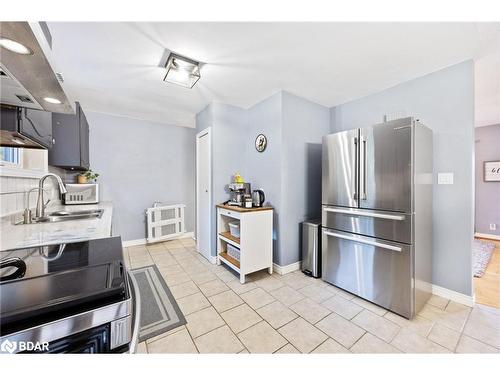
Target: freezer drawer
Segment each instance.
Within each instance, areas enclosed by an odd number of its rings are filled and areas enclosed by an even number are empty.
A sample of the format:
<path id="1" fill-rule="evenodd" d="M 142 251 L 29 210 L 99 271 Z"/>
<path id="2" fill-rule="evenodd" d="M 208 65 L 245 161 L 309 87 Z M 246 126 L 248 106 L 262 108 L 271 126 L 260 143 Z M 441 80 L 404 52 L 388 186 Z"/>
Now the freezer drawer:
<path id="1" fill-rule="evenodd" d="M 401 242 L 411 244 L 412 242 L 412 215 L 408 214 L 362 209 L 356 209 L 334 206 L 323 206 L 322 213 L 322 223 L 323 227 L 379 238 L 391 241 Z"/>
<path id="2" fill-rule="evenodd" d="M 411 318 L 413 313 L 412 266 L 412 246 L 376 239 L 335 230 L 323 228 L 322 233 L 322 279 L 328 282 L 407 318 Z"/>

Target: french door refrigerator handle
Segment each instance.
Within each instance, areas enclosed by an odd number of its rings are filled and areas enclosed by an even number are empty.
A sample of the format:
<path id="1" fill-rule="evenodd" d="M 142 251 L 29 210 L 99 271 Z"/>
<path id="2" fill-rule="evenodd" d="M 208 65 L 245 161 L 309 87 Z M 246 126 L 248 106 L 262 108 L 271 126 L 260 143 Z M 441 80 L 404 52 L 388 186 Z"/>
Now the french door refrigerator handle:
<path id="1" fill-rule="evenodd" d="M 369 212 L 365 212 L 354 210 L 343 209 L 327 207 L 324 207 L 324 211 L 329 212 L 345 214 L 359 216 L 373 217 L 376 218 L 386 219 L 402 221 L 406 219 L 404 215 L 394 215 L 378 213 Z"/>
<path id="2" fill-rule="evenodd" d="M 340 234 L 335 232 L 327 231 L 329 230 L 324 230 L 322 231 L 326 234 L 324 235 L 335 237 L 352 241 L 365 244 L 372 245 L 378 247 L 383 248 L 394 251 L 401 252 L 403 248 L 395 246 L 382 243 L 375 241 L 355 237 L 348 235 Z"/>
<path id="3" fill-rule="evenodd" d="M 353 165 L 354 167 L 352 183 L 353 181 L 353 199 L 356 200 L 358 199 L 357 189 L 358 185 L 358 141 L 357 137 L 354 137 L 353 140 L 354 146 Z"/>
<path id="4" fill-rule="evenodd" d="M 360 139 L 360 191 L 361 189 L 360 198 L 362 200 L 367 200 L 367 143 L 365 138 L 361 136 Z"/>

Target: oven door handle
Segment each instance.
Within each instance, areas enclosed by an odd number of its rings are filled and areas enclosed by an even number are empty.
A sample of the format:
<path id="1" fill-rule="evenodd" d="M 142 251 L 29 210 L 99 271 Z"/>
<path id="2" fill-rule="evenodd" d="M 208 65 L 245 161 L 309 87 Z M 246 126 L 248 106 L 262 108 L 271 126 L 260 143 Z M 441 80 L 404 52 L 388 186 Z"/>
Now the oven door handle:
<path id="1" fill-rule="evenodd" d="M 135 279 L 129 271 L 127 271 L 130 282 L 131 290 L 133 301 L 133 312 L 132 331 L 132 335 L 130 345 L 129 353 L 133 354 L 136 352 L 138 344 L 140 327 L 141 300 L 140 295 L 139 288 Z"/>
<path id="2" fill-rule="evenodd" d="M 325 235 L 356 242 L 374 246 L 394 251 L 401 252 L 403 248 L 396 246 L 390 245 L 376 241 L 361 238 L 342 234 L 326 230 L 323 231 Z"/>

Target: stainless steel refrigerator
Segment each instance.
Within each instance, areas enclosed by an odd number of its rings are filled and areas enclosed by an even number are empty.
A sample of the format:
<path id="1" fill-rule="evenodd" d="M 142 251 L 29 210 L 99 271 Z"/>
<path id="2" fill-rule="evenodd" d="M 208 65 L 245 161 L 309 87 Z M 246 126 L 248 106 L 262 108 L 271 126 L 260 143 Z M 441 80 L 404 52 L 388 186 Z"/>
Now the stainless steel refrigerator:
<path id="1" fill-rule="evenodd" d="M 328 282 L 407 318 L 412 318 L 425 303 L 431 294 L 432 263 L 432 149 L 432 131 L 411 117 L 328 135 L 323 137 L 322 176 L 322 278 Z"/>

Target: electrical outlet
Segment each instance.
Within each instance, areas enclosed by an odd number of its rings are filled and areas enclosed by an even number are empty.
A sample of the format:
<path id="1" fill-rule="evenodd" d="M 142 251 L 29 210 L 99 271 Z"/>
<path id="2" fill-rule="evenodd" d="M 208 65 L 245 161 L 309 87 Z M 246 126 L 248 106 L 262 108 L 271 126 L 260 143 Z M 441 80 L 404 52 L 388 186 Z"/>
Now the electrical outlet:
<path id="1" fill-rule="evenodd" d="M 494 231 L 498 228 L 497 227 L 495 223 L 490 223 L 489 227 L 490 229 L 490 230 Z"/>
<path id="2" fill-rule="evenodd" d="M 454 182 L 454 174 L 449 172 L 445 173 L 438 173 L 438 184 L 452 185 Z"/>

